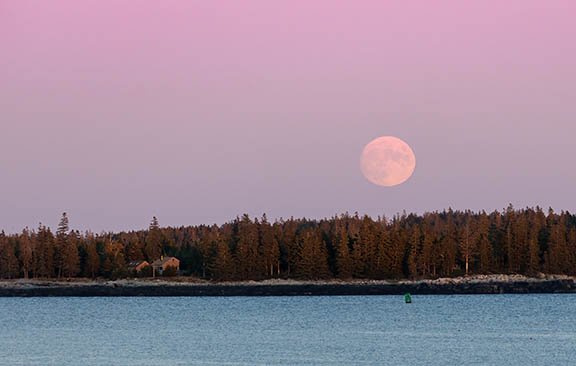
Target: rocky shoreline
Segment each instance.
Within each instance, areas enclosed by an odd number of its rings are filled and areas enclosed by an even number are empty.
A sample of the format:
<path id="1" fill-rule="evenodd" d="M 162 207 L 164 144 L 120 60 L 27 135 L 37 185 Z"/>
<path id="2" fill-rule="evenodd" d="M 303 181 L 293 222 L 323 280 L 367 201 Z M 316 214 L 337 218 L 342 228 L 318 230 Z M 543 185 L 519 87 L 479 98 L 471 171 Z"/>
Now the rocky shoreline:
<path id="1" fill-rule="evenodd" d="M 398 295 L 406 293 L 419 294 L 469 294 L 540 293 L 576 293 L 576 279 L 565 276 L 546 276 L 535 278 L 519 276 L 494 275 L 414 281 L 305 281 L 279 280 L 221 283 L 202 281 L 187 281 L 181 282 L 157 280 L 81 281 L 16 280 L 0 282 L 0 297 L 45 297 L 68 296 L 91 297 L 137 296 L 336 296 L 359 295 Z"/>

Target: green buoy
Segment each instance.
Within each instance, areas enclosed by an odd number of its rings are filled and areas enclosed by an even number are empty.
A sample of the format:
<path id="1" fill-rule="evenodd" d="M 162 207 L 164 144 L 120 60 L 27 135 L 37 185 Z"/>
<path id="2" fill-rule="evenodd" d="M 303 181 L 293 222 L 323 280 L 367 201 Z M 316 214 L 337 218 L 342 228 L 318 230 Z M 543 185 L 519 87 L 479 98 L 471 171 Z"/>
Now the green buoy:
<path id="1" fill-rule="evenodd" d="M 410 293 L 406 293 L 405 296 L 405 302 L 408 304 L 412 302 L 412 301 Z"/>

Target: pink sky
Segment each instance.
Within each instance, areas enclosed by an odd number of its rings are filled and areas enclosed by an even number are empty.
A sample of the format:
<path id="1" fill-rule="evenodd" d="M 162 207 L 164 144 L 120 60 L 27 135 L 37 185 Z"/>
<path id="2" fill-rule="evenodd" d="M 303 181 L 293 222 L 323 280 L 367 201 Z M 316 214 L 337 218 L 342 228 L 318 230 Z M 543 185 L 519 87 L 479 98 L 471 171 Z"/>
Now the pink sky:
<path id="1" fill-rule="evenodd" d="M 576 49 L 574 45 L 576 4 L 572 1 L 440 1 L 420 3 L 373 1 L 141 1 L 5 0 L 0 5 L 0 228 L 11 232 L 41 222 L 54 226 L 62 210 L 70 213 L 72 226 L 82 229 L 115 230 L 145 227 L 153 214 L 165 225 L 221 223 L 245 212 L 255 215 L 323 217 L 349 210 L 373 215 L 447 208 L 500 209 L 511 202 L 518 206 L 541 205 L 576 211 L 576 198 L 572 193 L 576 178 L 572 160 L 576 153 Z M 409 143 L 417 156 L 415 176 L 401 186 L 388 189 L 371 185 L 360 174 L 359 159 L 363 146 L 378 136 L 395 135 Z"/>

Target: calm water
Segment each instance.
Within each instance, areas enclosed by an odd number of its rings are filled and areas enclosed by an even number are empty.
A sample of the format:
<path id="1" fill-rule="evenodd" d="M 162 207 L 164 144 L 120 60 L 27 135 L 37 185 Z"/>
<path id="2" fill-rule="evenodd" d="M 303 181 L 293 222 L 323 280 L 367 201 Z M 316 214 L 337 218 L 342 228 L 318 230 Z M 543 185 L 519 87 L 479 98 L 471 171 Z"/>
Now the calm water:
<path id="1" fill-rule="evenodd" d="M 576 295 L 474 295 L 470 296 L 413 296 L 413 304 L 404 304 L 402 296 L 331 297 L 300 297 L 158 298 L 0 298 L 0 365 L 362 365 L 576 365 Z"/>

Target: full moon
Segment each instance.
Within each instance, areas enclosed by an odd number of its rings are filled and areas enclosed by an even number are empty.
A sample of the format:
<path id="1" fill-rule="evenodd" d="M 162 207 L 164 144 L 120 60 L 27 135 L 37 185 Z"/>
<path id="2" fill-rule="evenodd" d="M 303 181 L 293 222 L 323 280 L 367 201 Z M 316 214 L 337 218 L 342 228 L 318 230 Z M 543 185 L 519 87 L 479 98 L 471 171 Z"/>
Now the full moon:
<path id="1" fill-rule="evenodd" d="M 407 180 L 414 172 L 416 160 L 413 152 L 409 145 L 401 139 L 390 136 L 384 136 L 373 140 L 364 147 L 361 157 L 361 170 L 366 179 L 377 185 L 388 187 L 399 185 Z"/>

